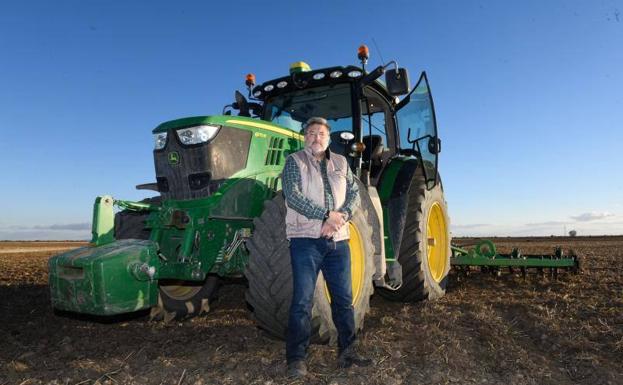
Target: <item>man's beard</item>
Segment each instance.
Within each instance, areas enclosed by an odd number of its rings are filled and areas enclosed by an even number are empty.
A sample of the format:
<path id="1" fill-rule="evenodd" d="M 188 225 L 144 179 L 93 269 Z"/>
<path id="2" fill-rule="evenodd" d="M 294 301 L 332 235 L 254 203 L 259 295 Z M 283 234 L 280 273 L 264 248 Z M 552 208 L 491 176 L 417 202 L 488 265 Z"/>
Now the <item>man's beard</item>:
<path id="1" fill-rule="evenodd" d="M 310 147 L 311 150 L 313 155 L 316 156 L 321 154 L 325 152 L 328 146 L 326 147 L 319 143 L 313 143 Z"/>

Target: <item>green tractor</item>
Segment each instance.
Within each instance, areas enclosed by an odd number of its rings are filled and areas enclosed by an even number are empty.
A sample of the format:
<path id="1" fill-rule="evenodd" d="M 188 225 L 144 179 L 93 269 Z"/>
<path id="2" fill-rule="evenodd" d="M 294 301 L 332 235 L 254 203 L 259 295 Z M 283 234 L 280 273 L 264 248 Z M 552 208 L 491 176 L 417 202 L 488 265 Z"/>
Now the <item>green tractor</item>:
<path id="1" fill-rule="evenodd" d="M 392 301 L 413 301 L 437 298 L 445 294 L 451 254 L 448 211 L 437 167 L 440 144 L 430 90 L 425 72 L 411 90 L 407 71 L 393 62 L 367 72 L 367 49 L 359 49 L 360 66 L 333 67 L 313 70 L 303 62 L 294 63 L 288 75 L 256 85 L 253 75 L 247 76 L 248 98 L 236 91 L 235 102 L 225 108 L 222 115 L 184 118 L 163 123 L 153 130 L 156 182 L 136 187 L 157 191 L 159 196 L 139 202 L 122 201 L 105 195 L 95 199 L 91 245 L 49 259 L 49 282 L 54 309 L 99 316 L 112 316 L 151 308 L 151 317 L 166 320 L 196 315 L 208 310 L 221 280 L 244 277 L 248 283 L 246 298 L 260 327 L 279 338 L 285 335 L 292 288 L 288 243 L 285 233 L 285 206 L 280 175 L 287 156 L 303 147 L 302 122 L 313 116 L 325 117 L 332 125 L 330 150 L 345 155 L 360 185 L 361 206 L 349 223 L 353 294 L 357 328 L 362 327 L 373 291 Z M 317 339 L 326 341 L 336 334 L 330 315 L 330 298 L 321 275 L 315 293 L 312 322 Z"/>

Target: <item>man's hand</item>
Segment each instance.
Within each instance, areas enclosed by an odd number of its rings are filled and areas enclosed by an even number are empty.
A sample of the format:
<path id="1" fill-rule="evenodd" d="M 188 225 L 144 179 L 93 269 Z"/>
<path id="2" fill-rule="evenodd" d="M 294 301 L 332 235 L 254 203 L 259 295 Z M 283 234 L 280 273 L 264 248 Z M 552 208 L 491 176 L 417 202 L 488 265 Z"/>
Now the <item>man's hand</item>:
<path id="1" fill-rule="evenodd" d="M 330 238 L 342 227 L 346 224 L 346 214 L 340 212 L 334 211 L 330 211 L 329 216 L 322 226 L 321 231 L 321 235 L 326 238 Z"/>
<path id="2" fill-rule="evenodd" d="M 321 230 L 321 236 L 325 238 L 332 238 L 336 231 L 333 227 L 329 225 L 325 222 L 326 223 L 323 223 Z"/>
<path id="3" fill-rule="evenodd" d="M 346 223 L 344 214 L 336 211 L 331 211 L 329 212 L 329 216 L 326 220 L 325 223 L 330 225 L 334 227 L 335 231 L 339 230 L 342 226 Z"/>

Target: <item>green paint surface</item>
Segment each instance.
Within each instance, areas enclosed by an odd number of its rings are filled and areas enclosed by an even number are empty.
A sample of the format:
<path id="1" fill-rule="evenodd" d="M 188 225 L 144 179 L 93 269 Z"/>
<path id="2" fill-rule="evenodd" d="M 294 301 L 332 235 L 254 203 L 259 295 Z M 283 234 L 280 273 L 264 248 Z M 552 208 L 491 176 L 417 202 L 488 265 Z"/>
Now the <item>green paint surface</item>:
<path id="1" fill-rule="evenodd" d="M 264 201 L 272 198 L 281 187 L 280 174 L 287 156 L 303 147 L 302 138 L 299 134 L 287 129 L 261 120 L 231 116 L 206 116 L 180 119 L 161 124 L 153 132 L 159 132 L 202 124 L 225 125 L 252 132 L 247 166 L 222 183 L 210 197 L 191 200 L 167 200 L 157 209 L 136 202 L 118 201 L 118 207 L 151 210 L 145 224 L 151 231 L 150 241 L 128 240 L 114 241 L 114 212 L 106 199 L 112 197 L 99 197 L 94 206 L 93 246 L 52 257 L 49 262 L 51 297 L 55 308 L 89 314 L 102 315 L 118 314 L 151 307 L 156 304 L 158 281 L 144 280 L 132 272 L 138 262 L 157 266 L 157 278 L 187 281 L 202 281 L 208 273 L 237 277 L 241 277 L 249 257 L 242 241 L 234 242 L 236 233 L 250 234 L 253 228 L 253 219 L 262 213 Z M 179 224 L 174 219 L 181 211 L 188 219 L 187 223 Z M 176 164 L 182 154 L 169 155 L 169 163 Z"/>
<path id="2" fill-rule="evenodd" d="M 121 240 L 97 247 L 91 246 L 75 249 L 50 259 L 48 265 L 50 275 L 49 282 L 53 307 L 57 309 L 96 315 L 108 315 L 126 313 L 149 308 L 157 303 L 157 281 L 132 273 L 144 264 L 158 268 L 157 246 L 153 241 L 139 240 Z"/>

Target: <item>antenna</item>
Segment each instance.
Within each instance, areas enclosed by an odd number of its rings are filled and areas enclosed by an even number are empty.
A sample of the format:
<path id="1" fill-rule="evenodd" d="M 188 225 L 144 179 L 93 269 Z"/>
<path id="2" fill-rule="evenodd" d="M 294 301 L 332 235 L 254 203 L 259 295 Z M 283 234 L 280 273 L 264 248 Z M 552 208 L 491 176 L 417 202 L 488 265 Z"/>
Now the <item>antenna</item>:
<path id="1" fill-rule="evenodd" d="M 383 67 L 385 64 L 385 62 L 383 58 L 380 50 L 374 38 L 372 36 L 373 45 L 374 43 L 375 48 L 377 51 L 381 60 Z"/>

